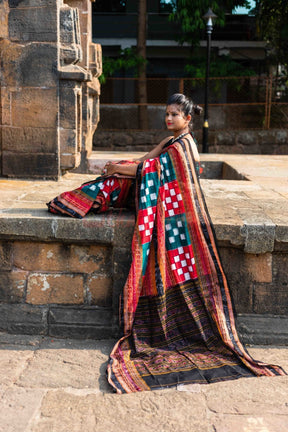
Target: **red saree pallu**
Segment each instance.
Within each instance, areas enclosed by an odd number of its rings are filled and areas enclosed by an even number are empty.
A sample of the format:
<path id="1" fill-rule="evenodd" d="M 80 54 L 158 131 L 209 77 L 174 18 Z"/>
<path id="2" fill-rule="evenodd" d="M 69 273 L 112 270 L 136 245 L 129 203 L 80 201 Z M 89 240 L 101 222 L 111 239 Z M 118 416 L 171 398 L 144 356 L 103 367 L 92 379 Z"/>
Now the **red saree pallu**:
<path id="1" fill-rule="evenodd" d="M 121 319 L 123 327 L 123 336 L 115 345 L 110 356 L 108 366 L 108 380 L 117 393 L 125 393 L 163 388 L 183 383 L 210 383 L 242 377 L 285 375 L 285 373 L 279 366 L 266 364 L 253 360 L 240 341 L 236 330 L 232 304 L 228 286 L 219 258 L 212 226 L 200 186 L 198 175 L 199 164 L 192 137 L 188 137 L 170 145 L 158 158 L 146 160 L 143 164 L 137 184 L 137 195 L 138 207 L 136 224 L 132 242 L 132 263 L 121 301 Z"/>

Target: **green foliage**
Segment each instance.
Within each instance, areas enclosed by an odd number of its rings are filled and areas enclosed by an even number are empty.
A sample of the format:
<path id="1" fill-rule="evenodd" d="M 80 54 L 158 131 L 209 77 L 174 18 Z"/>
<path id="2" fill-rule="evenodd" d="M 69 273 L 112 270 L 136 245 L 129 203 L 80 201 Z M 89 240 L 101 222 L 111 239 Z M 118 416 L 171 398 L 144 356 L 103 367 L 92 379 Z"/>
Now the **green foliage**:
<path id="1" fill-rule="evenodd" d="M 130 70 L 134 72 L 134 77 L 137 77 L 137 71 L 139 66 L 145 64 L 146 60 L 140 56 L 138 56 L 135 49 L 130 47 L 123 49 L 119 52 L 119 56 L 117 58 L 105 57 L 103 59 L 103 70 L 102 74 L 99 78 L 101 84 L 105 83 L 107 77 L 112 76 L 116 73 L 122 71 Z"/>
<path id="2" fill-rule="evenodd" d="M 196 47 L 199 43 L 201 35 L 200 31 L 205 29 L 206 25 L 205 21 L 203 20 L 203 16 L 207 11 L 209 6 L 217 16 L 214 24 L 220 26 L 225 26 L 225 12 L 231 12 L 236 6 L 243 6 L 250 7 L 249 0 L 173 0 L 174 3 L 172 12 L 169 17 L 170 21 L 174 21 L 180 24 L 181 28 L 181 35 L 179 35 L 178 40 L 181 43 L 187 42 Z"/>
<path id="3" fill-rule="evenodd" d="M 237 62 L 236 62 L 229 56 L 217 56 L 212 53 L 211 57 L 210 68 L 210 77 L 229 77 L 250 76 L 257 75 L 255 71 L 251 69 L 247 69 Z M 206 69 L 206 57 L 201 57 L 197 56 L 191 60 L 185 67 L 185 72 L 191 77 L 197 78 L 201 78 L 205 77 Z"/>
<path id="4" fill-rule="evenodd" d="M 256 8 L 251 12 L 257 16 L 257 26 L 260 37 L 267 41 L 269 48 L 269 60 L 271 64 L 280 64 L 285 66 L 287 72 L 288 61 L 287 57 L 288 45 L 288 4 L 287 0 L 256 0 Z"/>

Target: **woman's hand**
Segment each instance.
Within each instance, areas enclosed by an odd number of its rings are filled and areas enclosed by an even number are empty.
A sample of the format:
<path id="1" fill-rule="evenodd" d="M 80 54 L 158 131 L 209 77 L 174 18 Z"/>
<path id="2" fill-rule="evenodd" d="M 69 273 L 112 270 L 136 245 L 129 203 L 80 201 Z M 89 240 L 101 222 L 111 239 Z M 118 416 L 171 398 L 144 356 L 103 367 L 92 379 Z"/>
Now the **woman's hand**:
<path id="1" fill-rule="evenodd" d="M 103 170 L 103 175 L 106 176 L 106 175 L 109 176 L 115 174 L 117 171 L 117 165 L 116 165 L 111 162 L 107 162 L 104 167 Z"/>
<path id="2" fill-rule="evenodd" d="M 135 177 L 136 175 L 138 164 L 137 162 L 128 164 L 124 164 L 109 162 L 107 162 L 104 167 L 102 173 L 103 176 L 110 176 L 115 175 L 122 176 Z"/>

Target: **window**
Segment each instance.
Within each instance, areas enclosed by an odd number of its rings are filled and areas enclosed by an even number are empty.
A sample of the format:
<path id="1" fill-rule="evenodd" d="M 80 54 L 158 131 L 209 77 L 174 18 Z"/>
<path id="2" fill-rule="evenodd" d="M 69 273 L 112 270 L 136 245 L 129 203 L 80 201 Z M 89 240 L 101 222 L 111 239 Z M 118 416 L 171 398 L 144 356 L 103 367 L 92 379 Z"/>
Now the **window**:
<path id="1" fill-rule="evenodd" d="M 92 4 L 93 10 L 93 12 L 99 13 L 103 12 L 118 13 L 125 13 L 126 11 L 126 0 L 96 0 L 96 2 Z"/>
<path id="2" fill-rule="evenodd" d="M 177 0 L 159 0 L 159 12 L 162 13 L 169 13 L 173 12 L 174 9 L 176 4 Z"/>

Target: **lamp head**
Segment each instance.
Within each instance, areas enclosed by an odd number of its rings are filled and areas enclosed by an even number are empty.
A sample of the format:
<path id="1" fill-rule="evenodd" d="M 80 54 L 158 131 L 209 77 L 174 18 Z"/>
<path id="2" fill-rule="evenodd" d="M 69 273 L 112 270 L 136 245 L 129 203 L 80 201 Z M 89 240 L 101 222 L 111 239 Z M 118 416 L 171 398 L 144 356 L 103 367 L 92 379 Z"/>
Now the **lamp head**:
<path id="1" fill-rule="evenodd" d="M 217 18 L 217 15 L 215 14 L 214 13 L 210 7 L 205 15 L 203 15 L 203 19 L 206 21 L 207 25 L 208 26 L 212 26 L 213 24 L 213 20 Z"/>

